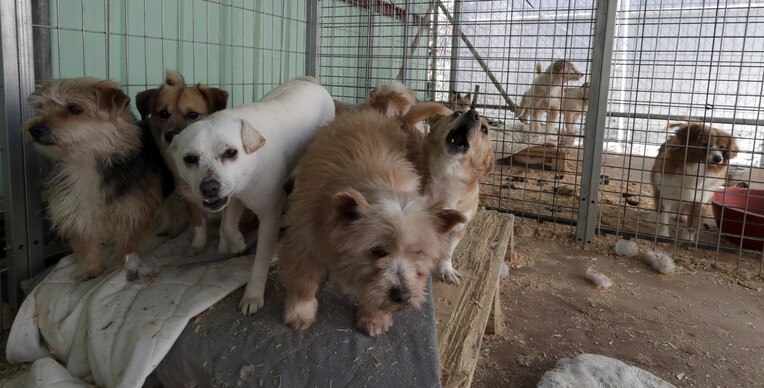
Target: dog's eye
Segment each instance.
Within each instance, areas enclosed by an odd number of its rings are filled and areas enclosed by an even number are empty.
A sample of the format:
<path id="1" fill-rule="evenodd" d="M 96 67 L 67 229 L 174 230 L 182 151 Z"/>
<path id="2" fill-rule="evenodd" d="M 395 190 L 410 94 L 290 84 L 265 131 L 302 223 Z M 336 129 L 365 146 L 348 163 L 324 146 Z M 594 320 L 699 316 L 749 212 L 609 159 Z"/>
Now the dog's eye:
<path id="1" fill-rule="evenodd" d="M 454 112 L 452 116 L 453 117 L 455 118 L 460 116 L 463 113 L 461 112 Z"/>
<path id="2" fill-rule="evenodd" d="M 482 133 L 486 134 L 488 133 L 488 129 L 487 126 L 483 125 L 482 124 L 481 129 Z"/>
<path id="3" fill-rule="evenodd" d="M 169 113 L 166 109 L 164 109 L 158 112 L 159 116 L 161 119 L 165 119 L 169 118 L 170 114 Z"/>
<path id="4" fill-rule="evenodd" d="M 79 105 L 73 104 L 69 104 L 67 107 L 67 111 L 69 114 L 76 115 L 80 114 L 84 111 L 82 109 Z"/>
<path id="5" fill-rule="evenodd" d="M 223 158 L 228 159 L 232 159 L 236 157 L 238 152 L 236 149 L 229 149 L 225 151 L 223 155 Z"/>
<path id="6" fill-rule="evenodd" d="M 190 120 L 195 120 L 199 118 L 199 113 L 193 111 L 187 114 L 187 118 Z"/>
<path id="7" fill-rule="evenodd" d="M 198 163 L 198 156 L 194 155 L 187 155 L 183 157 L 183 161 L 188 165 L 194 165 Z"/>
<path id="8" fill-rule="evenodd" d="M 380 246 L 376 246 L 370 249 L 370 251 L 371 255 L 377 258 L 380 258 L 388 256 L 388 252 L 382 247 Z"/>

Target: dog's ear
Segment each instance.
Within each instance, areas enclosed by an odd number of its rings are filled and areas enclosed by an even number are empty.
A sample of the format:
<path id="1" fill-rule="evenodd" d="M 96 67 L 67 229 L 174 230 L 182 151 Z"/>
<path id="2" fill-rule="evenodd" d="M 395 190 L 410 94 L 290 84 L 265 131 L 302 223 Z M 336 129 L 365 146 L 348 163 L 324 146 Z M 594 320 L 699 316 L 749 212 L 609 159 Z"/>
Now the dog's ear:
<path id="1" fill-rule="evenodd" d="M 243 146 L 246 153 L 250 154 L 263 147 L 266 142 L 266 139 L 248 122 L 244 120 L 239 120 L 242 126 L 241 133 L 241 137 Z"/>
<path id="2" fill-rule="evenodd" d="M 440 209 L 435 212 L 435 214 L 438 219 L 439 224 L 438 226 L 440 234 L 444 234 L 450 232 L 454 227 L 458 225 L 466 222 L 467 220 L 464 214 L 456 210 L 450 209 Z"/>
<path id="3" fill-rule="evenodd" d="M 462 97 L 461 101 L 466 101 L 467 104 L 470 104 L 472 99 L 471 94 L 471 92 L 470 92 L 463 96 Z"/>
<path id="4" fill-rule="evenodd" d="M 210 114 L 220 110 L 226 109 L 228 97 L 228 92 L 217 88 L 213 88 L 197 84 L 196 86 L 199 91 L 204 97 L 206 101 Z"/>
<path id="5" fill-rule="evenodd" d="M 160 89 L 159 88 L 155 89 L 151 89 L 141 92 L 136 95 L 136 106 L 143 121 L 149 116 L 151 112 L 151 108 L 154 106 L 156 97 Z"/>
<path id="6" fill-rule="evenodd" d="M 334 217 L 342 223 L 347 223 L 358 219 L 361 215 L 359 209 L 360 206 L 368 204 L 368 203 L 361 193 L 354 189 L 348 189 L 334 194 L 332 198 L 334 210 Z"/>
<path id="7" fill-rule="evenodd" d="M 542 66 L 541 62 L 537 62 L 536 61 L 535 70 L 537 74 L 541 74 L 542 72 Z"/>
<path id="8" fill-rule="evenodd" d="M 121 112 L 130 104 L 130 98 L 119 88 L 107 85 L 103 85 L 96 88 L 96 92 L 99 110 L 105 111 L 109 111 L 112 116 L 118 115 Z"/>
<path id="9" fill-rule="evenodd" d="M 165 83 L 169 86 L 185 86 L 185 81 L 183 76 L 178 72 L 174 70 L 170 69 L 165 69 Z"/>

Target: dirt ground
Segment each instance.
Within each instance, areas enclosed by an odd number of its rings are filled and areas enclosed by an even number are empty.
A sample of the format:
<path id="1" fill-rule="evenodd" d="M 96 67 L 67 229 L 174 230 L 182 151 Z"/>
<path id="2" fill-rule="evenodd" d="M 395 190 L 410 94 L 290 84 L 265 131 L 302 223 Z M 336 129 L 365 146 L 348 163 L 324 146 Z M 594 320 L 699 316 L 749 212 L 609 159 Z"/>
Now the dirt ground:
<path id="1" fill-rule="evenodd" d="M 524 226 L 518 226 L 514 257 L 508 258 L 510 277 L 502 281 L 501 298 L 505 328 L 502 334 L 484 337 L 473 387 L 532 387 L 561 357 L 571 358 L 583 353 L 593 353 L 612 357 L 646 370 L 677 386 L 722 387 L 761 386 L 764 382 L 764 281 L 758 277 L 758 258 L 745 258 L 753 271 L 716 270 L 704 260 L 678 260 L 674 275 L 660 275 L 638 259 L 617 258 L 611 253 L 614 240 L 602 239 L 598 248 L 588 249 L 574 245 L 569 237 L 536 232 L 526 221 Z M 583 277 L 589 266 L 613 279 L 613 286 L 608 289 L 597 289 Z"/>

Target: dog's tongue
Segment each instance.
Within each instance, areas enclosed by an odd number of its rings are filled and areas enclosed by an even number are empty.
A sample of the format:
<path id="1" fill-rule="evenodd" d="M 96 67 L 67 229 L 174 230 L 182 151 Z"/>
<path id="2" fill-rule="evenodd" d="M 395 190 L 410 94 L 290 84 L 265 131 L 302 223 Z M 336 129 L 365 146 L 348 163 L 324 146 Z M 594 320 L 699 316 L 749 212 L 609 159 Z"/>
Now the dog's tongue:
<path id="1" fill-rule="evenodd" d="M 214 204 L 219 202 L 223 199 L 219 198 L 212 198 L 208 199 L 204 199 L 203 202 L 206 204 Z"/>

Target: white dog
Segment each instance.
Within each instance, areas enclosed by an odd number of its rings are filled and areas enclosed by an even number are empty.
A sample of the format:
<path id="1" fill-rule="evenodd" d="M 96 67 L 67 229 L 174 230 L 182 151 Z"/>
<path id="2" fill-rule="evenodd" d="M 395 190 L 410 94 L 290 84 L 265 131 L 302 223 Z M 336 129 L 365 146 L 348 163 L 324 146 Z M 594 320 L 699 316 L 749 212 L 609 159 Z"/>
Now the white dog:
<path id="1" fill-rule="evenodd" d="M 283 84 L 265 95 L 258 102 L 218 112 L 189 126 L 175 138 L 170 148 L 181 178 L 191 186 L 191 201 L 199 201 L 208 211 L 217 212 L 226 208 L 221 225 L 218 251 L 237 253 L 245 250 L 246 244 L 238 226 L 244 207 L 249 209 L 259 217 L 258 243 L 250 279 L 240 306 L 242 314 L 249 315 L 260 310 L 264 303 L 264 289 L 281 222 L 282 205 L 284 200 L 283 189 L 285 180 L 294 167 L 317 128 L 331 121 L 335 114 L 333 100 L 327 91 L 313 78 L 301 77 Z"/>

